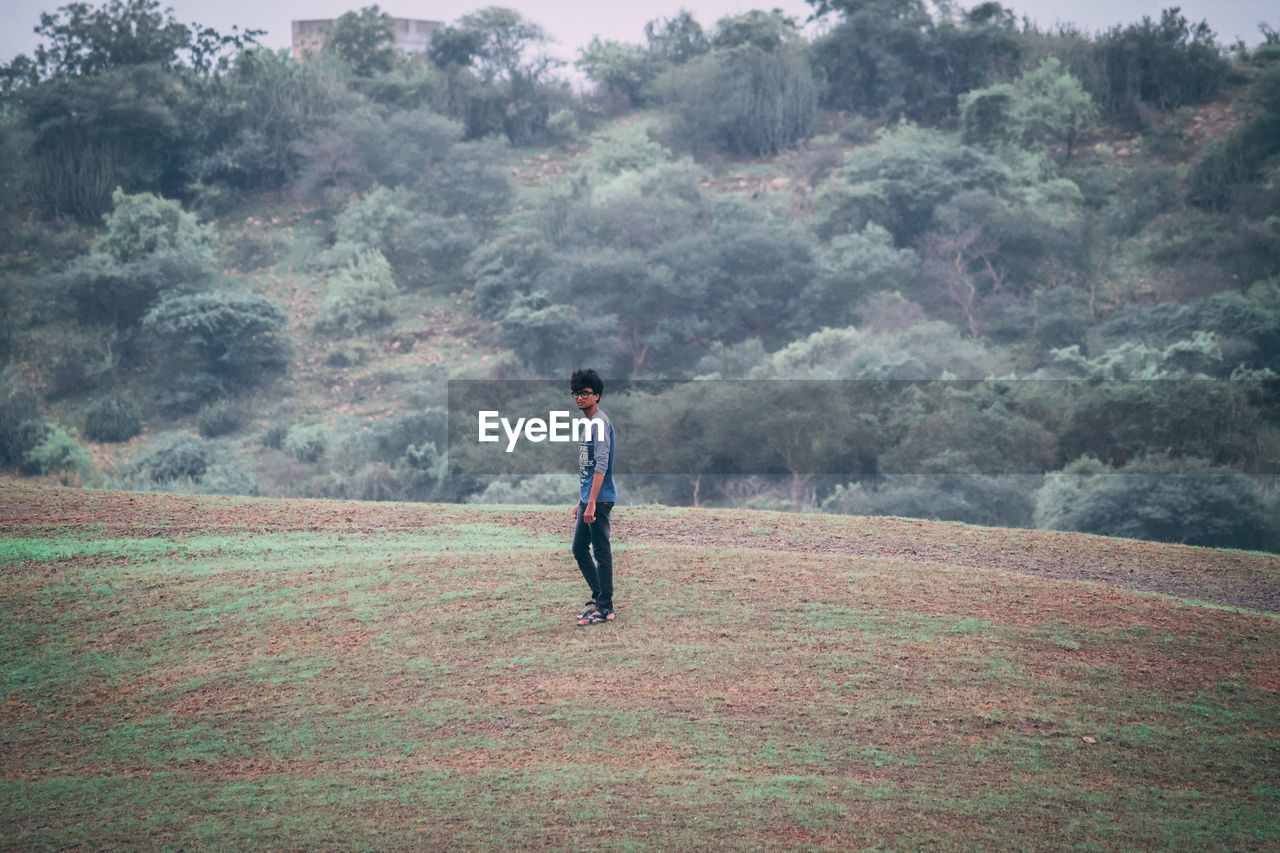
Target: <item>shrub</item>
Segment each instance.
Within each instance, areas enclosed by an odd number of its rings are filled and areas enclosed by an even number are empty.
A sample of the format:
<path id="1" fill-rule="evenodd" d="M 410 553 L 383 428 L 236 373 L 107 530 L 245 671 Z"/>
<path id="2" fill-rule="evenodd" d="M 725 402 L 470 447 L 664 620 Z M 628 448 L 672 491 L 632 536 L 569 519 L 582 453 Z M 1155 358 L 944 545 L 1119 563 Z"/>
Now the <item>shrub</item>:
<path id="1" fill-rule="evenodd" d="M 986 152 L 972 146 L 957 144 L 954 138 L 938 131 L 903 125 L 881 134 L 874 144 L 854 150 L 839 175 L 826 181 L 819 193 L 817 231 L 825 240 L 837 234 L 860 232 L 872 221 L 891 231 L 900 247 L 909 244 L 934 225 L 934 210 L 965 190 L 997 191 L 1012 178 L 1007 168 Z"/>
<path id="2" fill-rule="evenodd" d="M 579 126 L 574 112 L 569 109 L 561 109 L 551 114 L 547 122 L 546 132 L 550 141 L 559 145 L 566 145 L 577 140 L 580 133 Z"/>
<path id="3" fill-rule="evenodd" d="M 21 465 L 27 453 L 43 439 L 43 433 L 38 435 L 30 425 L 44 425 L 38 402 L 34 394 L 9 376 L 0 375 L 0 465 L 12 466 Z"/>
<path id="4" fill-rule="evenodd" d="M 405 287 L 414 288 L 430 282 L 438 276 L 456 272 L 476 247 L 477 240 L 469 220 L 463 216 L 447 217 L 419 210 L 420 204 L 407 191 L 378 188 L 364 197 L 348 204 L 336 221 L 335 245 L 323 254 L 323 262 L 337 266 L 359 265 L 362 252 L 380 251 L 390 264 L 397 281 Z"/>
<path id="5" fill-rule="evenodd" d="M 272 449 L 279 450 L 283 449 L 288 432 L 288 428 L 282 425 L 275 425 L 268 428 L 264 435 L 262 440 L 263 446 Z"/>
<path id="6" fill-rule="evenodd" d="M 115 208 L 103 219 L 107 226 L 86 257 L 72 265 L 62 278 L 63 284 L 85 320 L 109 322 L 122 329 L 134 325 L 161 295 L 189 291 L 212 279 L 217 269 L 212 249 L 213 230 L 200 224 L 193 215 L 184 211 L 178 203 L 149 193 L 127 194 L 117 189 L 112 198 Z"/>
<path id="7" fill-rule="evenodd" d="M 477 141 L 461 143 L 453 146 L 443 160 L 429 171 L 425 182 L 423 195 L 446 216 L 464 215 L 477 225 L 490 225 L 510 209 L 514 199 L 515 189 L 505 167 L 509 158 L 509 148 L 496 138 L 492 137 Z"/>
<path id="8" fill-rule="evenodd" d="M 1049 475 L 1036 496 L 1034 518 L 1037 527 L 1217 547 L 1260 549 L 1280 546 L 1277 536 L 1280 532 L 1255 480 L 1237 471 L 1197 459 L 1172 459 L 1159 455 L 1141 457 L 1115 470 L 1091 457 L 1082 457 L 1057 473 Z"/>
<path id="9" fill-rule="evenodd" d="M 241 414 L 240 407 L 235 403 L 229 400 L 219 400 L 208 404 L 201 408 L 197 416 L 197 425 L 200 435 L 205 438 L 212 438 L 238 431 L 241 427 Z"/>
<path id="10" fill-rule="evenodd" d="M 901 293 L 914 291 L 919 280 L 920 259 L 912 249 L 896 249 L 889 231 L 871 222 L 862 231 L 837 235 L 817 253 L 817 274 L 805 290 L 805 302 L 821 320 L 821 325 L 842 326 L 853 322 L 856 305 L 873 293 L 884 291 Z"/>
<path id="11" fill-rule="evenodd" d="M 118 365 L 119 360 L 117 335 L 115 330 L 74 325 L 56 330 L 42 338 L 40 360 L 44 365 L 43 371 L 47 396 L 53 399 L 91 392 L 108 383 Z"/>
<path id="12" fill-rule="evenodd" d="M 27 475 L 36 475 L 42 473 L 37 457 L 32 456 L 33 451 L 40 447 L 53 430 L 54 426 L 43 420 L 34 419 L 21 422 L 11 439 L 11 446 L 22 451 L 22 455 L 15 460 L 18 464 L 20 473 Z"/>
<path id="13" fill-rule="evenodd" d="M 199 164 L 199 177 L 207 184 L 227 186 L 239 190 L 258 191 L 281 189 L 293 180 L 304 163 L 303 141 L 332 120 L 333 115 L 352 106 L 356 98 L 340 80 L 341 68 L 334 62 L 298 62 L 286 52 L 259 48 L 240 51 L 231 70 L 223 76 L 211 109 L 217 111 L 218 126 L 213 129 L 209 154 Z"/>
<path id="14" fill-rule="evenodd" d="M 1096 41 L 1092 61 L 1104 69 L 1103 89 L 1093 92 L 1094 99 L 1116 118 L 1138 120 L 1138 102 L 1145 102 L 1166 110 L 1206 101 L 1216 93 L 1225 79 L 1230 65 L 1214 41 L 1214 34 L 1205 21 L 1193 26 L 1174 7 L 1163 10 L 1159 23 L 1146 16 L 1139 22 L 1123 28 L 1115 26 Z"/>
<path id="15" fill-rule="evenodd" d="M 231 386 L 252 386 L 261 383 L 267 374 L 281 369 L 287 364 L 290 347 L 287 335 L 287 315 L 277 304 L 261 296 L 226 293 L 205 293 L 167 298 L 148 313 L 143 324 L 158 355 L 174 369 L 213 375 Z"/>
<path id="16" fill-rule="evenodd" d="M 1035 303 L 1035 338 L 1043 350 L 1060 349 L 1083 343 L 1089 324 L 1089 303 L 1087 294 L 1080 290 L 1068 287 L 1057 287 L 1037 295 Z"/>
<path id="17" fill-rule="evenodd" d="M 262 493 L 258 479 L 250 472 L 244 471 L 233 465 L 218 463 L 210 465 L 198 479 L 181 479 L 162 484 L 150 484 L 154 486 L 163 485 L 164 490 L 181 493 L 258 496 Z"/>
<path id="18" fill-rule="evenodd" d="M 439 407 L 407 412 L 379 421 L 372 426 L 367 436 L 368 447 L 366 452 L 372 460 L 392 463 L 401 460 L 412 446 L 422 447 L 429 444 L 442 445 L 447 441 L 447 412 Z"/>
<path id="19" fill-rule="evenodd" d="M 800 49 L 788 48 L 767 51 L 753 45 L 741 45 L 733 49 L 717 51 L 667 72 L 655 85 L 676 113 L 673 135 L 695 151 L 709 147 L 721 152 L 754 156 L 771 156 L 810 136 L 816 126 L 818 90 L 807 58 Z"/>
<path id="20" fill-rule="evenodd" d="M 220 399 L 229 393 L 227 386 L 219 378 L 208 373 L 183 371 L 172 374 L 163 378 L 163 383 L 155 398 L 155 407 L 166 416 L 177 417 L 194 413 L 211 400 Z"/>
<path id="21" fill-rule="evenodd" d="M 483 504 L 522 504 L 559 505 L 572 500 L 578 493 L 578 478 L 568 473 L 543 473 L 519 481 L 497 480 L 489 483 L 482 492 L 468 498 L 468 502 Z"/>
<path id="22" fill-rule="evenodd" d="M 354 334 L 369 326 L 386 323 L 391 317 L 388 301 L 397 294 L 390 265 L 380 251 L 367 249 L 359 252 L 354 260 L 330 279 L 327 295 L 316 323 L 318 330 Z"/>
<path id="23" fill-rule="evenodd" d="M 127 194 L 118 188 L 112 196 L 113 210 L 103 218 L 106 228 L 95 244 L 94 251 L 124 265 L 167 252 L 182 250 L 202 250 L 209 252 L 213 243 L 213 229 L 209 226 L 201 225 L 193 214 L 183 211 L 179 203 L 149 193 Z"/>
<path id="24" fill-rule="evenodd" d="M 162 485 L 184 480 L 199 481 L 213 462 L 214 453 L 211 445 L 190 434 L 182 434 L 142 459 L 130 472 L 133 480 L 146 484 Z"/>
<path id="25" fill-rule="evenodd" d="M 282 448 L 287 453 L 299 461 L 308 464 L 317 462 L 323 457 L 329 447 L 329 430 L 321 423 L 312 425 L 291 427 L 286 434 Z"/>
<path id="26" fill-rule="evenodd" d="M 63 474 L 63 484 L 85 485 L 97 483 L 101 478 L 91 455 L 75 438 L 74 431 L 69 432 L 59 427 L 49 428 L 41 442 L 26 452 L 24 459 L 25 464 L 39 474 Z M 70 480 L 70 475 L 75 475 L 75 480 Z"/>
<path id="27" fill-rule="evenodd" d="M 823 511 L 862 515 L 884 515 L 1002 526 L 1030 526 L 1035 489 L 1042 482 L 1039 476 L 925 475 L 888 476 L 871 487 L 856 483 L 845 486 L 837 486 L 833 494 L 822 503 Z"/>
<path id="28" fill-rule="evenodd" d="M 92 441 L 105 442 L 121 442 L 129 440 L 141 432 L 141 412 L 135 399 L 129 395 L 114 395 L 98 399 L 90 405 L 85 414 L 84 435 Z"/>

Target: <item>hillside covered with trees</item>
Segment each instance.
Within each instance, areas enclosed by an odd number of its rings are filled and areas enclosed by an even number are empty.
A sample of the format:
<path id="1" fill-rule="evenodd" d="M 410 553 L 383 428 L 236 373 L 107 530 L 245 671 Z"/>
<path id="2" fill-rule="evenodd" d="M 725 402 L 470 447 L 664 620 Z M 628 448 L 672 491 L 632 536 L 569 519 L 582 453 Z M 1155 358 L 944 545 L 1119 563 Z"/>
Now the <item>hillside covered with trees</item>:
<path id="1" fill-rule="evenodd" d="M 338 18 L 321 54 L 301 60 L 257 46 L 255 31 L 226 34 L 176 21 L 153 0 L 110 0 L 41 16 L 42 48 L 0 69 L 0 470 L 84 486 L 350 499 L 561 503 L 574 493 L 569 469 L 495 481 L 447 476 L 448 380 L 556 378 L 589 363 L 611 383 L 605 404 L 635 448 L 677 447 L 662 474 L 627 478 L 627 500 L 932 518 L 1280 550 L 1280 35 L 1265 26 L 1259 47 L 1229 46 L 1175 9 L 1097 33 L 1033 27 L 993 1 L 965 11 L 908 0 L 810 0 L 823 32 L 812 40 L 778 11 L 701 22 L 690 14 L 650 22 L 632 44 L 595 40 L 576 61 L 590 88 L 576 93 L 544 49 L 548 33 L 513 9 L 482 7 L 437 32 L 425 56 L 396 52 L 390 17 L 373 5 Z M 857 413 L 857 440 L 793 449 L 746 438 L 732 450 L 698 443 L 708 411 L 776 436 L 787 428 L 786 409 L 753 407 L 747 384 L 715 380 L 859 381 L 876 388 L 875 407 Z M 686 389 L 625 394 L 628 381 L 708 379 L 706 395 L 691 406 Z M 820 475 L 829 458 L 857 476 Z"/>

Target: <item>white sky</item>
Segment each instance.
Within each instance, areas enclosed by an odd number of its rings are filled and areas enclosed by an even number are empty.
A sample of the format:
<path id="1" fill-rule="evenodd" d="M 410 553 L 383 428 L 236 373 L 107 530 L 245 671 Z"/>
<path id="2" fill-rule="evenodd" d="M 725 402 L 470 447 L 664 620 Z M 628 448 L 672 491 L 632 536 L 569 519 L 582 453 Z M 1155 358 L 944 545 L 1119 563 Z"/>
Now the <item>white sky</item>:
<path id="1" fill-rule="evenodd" d="M 516 9 L 526 18 L 538 24 L 556 40 L 549 52 L 570 62 L 593 36 L 628 42 L 643 42 L 643 24 L 658 17 L 672 17 L 684 8 L 692 12 L 705 29 L 711 29 L 720 17 L 759 8 L 779 8 L 803 21 L 812 10 L 803 0 L 647 0 L 594 0 L 588 4 L 560 0 L 499 0 L 493 3 L 473 0 L 384 0 L 377 5 L 394 16 L 453 22 L 464 14 L 489 5 L 503 5 Z M 1250 44 L 1260 42 L 1257 27 L 1260 20 L 1280 29 L 1280 12 L 1270 0 L 1076 0 L 1005 0 L 1005 6 L 1047 28 L 1058 22 L 1073 23 L 1090 32 L 1102 31 L 1113 25 L 1133 23 L 1146 14 L 1157 20 L 1162 8 L 1176 4 L 1193 23 L 1205 18 L 1217 33 L 1219 44 L 1230 44 L 1240 37 Z M 225 33 L 233 26 L 266 30 L 261 43 L 274 48 L 289 47 L 292 19 L 330 18 L 374 3 L 366 0 L 161 0 L 162 7 L 171 7 L 179 22 L 205 24 Z M 42 11 L 54 12 L 70 0 L 0 0 L 4 23 L 0 27 L 0 62 L 6 63 L 19 53 L 31 53 L 39 41 L 33 32 Z M 959 0 L 962 7 L 972 6 L 977 0 Z M 89 0 L 92 6 L 100 5 L 100 0 Z"/>

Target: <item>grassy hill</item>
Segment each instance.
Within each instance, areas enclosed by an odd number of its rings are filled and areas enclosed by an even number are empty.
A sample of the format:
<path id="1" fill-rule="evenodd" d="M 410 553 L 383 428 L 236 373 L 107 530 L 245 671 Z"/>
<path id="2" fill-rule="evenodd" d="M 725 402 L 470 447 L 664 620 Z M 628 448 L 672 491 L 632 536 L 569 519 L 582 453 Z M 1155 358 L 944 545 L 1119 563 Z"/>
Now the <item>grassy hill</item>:
<path id="1" fill-rule="evenodd" d="M 619 510 L 615 528 L 620 604 L 616 624 L 576 628 L 584 587 L 567 553 L 568 509 L 272 500 L 59 489 L 9 481 L 0 484 L 0 576 L 4 673 L 0 849 L 56 849 L 792 848 L 1263 849 L 1279 844 L 1276 734 L 1280 727 L 1280 563 L 1275 556 L 1056 534 L 888 519 L 638 507 Z"/>

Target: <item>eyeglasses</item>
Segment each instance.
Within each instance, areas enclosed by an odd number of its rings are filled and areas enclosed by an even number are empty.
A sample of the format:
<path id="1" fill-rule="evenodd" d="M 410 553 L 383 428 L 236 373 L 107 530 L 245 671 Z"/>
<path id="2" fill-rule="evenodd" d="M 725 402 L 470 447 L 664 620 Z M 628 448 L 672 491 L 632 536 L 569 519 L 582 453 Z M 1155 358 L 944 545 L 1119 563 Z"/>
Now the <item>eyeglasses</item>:
<path id="1" fill-rule="evenodd" d="M 587 389 L 586 390 L 576 391 L 571 391 L 571 396 L 576 399 L 581 398 L 587 397 L 596 393 L 593 390 Z"/>

